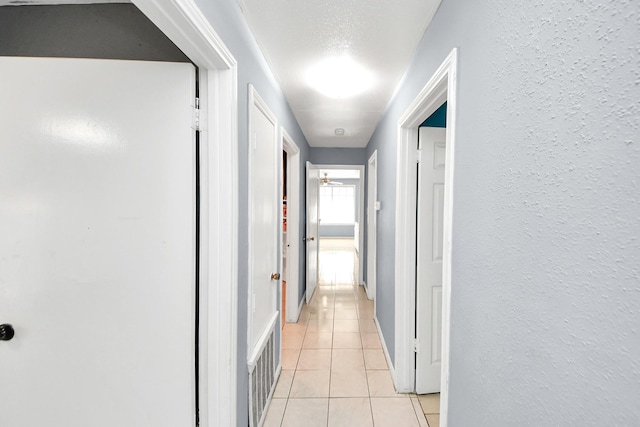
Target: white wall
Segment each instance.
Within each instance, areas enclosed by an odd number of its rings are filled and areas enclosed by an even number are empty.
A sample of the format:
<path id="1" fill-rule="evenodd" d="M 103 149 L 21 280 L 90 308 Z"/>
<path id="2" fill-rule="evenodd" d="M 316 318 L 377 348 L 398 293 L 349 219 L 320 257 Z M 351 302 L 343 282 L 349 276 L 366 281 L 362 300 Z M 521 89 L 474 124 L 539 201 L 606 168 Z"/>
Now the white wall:
<path id="1" fill-rule="evenodd" d="M 396 122 L 452 48 L 459 47 L 458 94 L 453 230 L 453 255 L 449 426 L 640 425 L 640 366 L 637 359 L 640 352 L 640 124 L 640 10 L 636 1 L 597 1 L 515 2 L 508 0 L 444 0 L 417 50 L 415 58 L 367 149 L 369 154 L 378 148 L 379 198 L 384 206 L 395 206 Z M 381 209 L 378 218 L 378 260 L 378 282 L 377 315 L 390 352 L 394 350 L 394 209 Z"/>

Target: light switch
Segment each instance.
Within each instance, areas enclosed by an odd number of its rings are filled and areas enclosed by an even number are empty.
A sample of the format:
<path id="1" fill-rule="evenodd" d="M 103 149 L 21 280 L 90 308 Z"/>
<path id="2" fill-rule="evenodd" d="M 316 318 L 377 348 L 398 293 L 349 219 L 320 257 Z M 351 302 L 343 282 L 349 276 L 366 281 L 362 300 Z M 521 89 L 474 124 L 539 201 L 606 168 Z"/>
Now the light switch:
<path id="1" fill-rule="evenodd" d="M 375 210 L 379 211 L 380 209 L 381 211 L 381 203 L 380 201 L 376 201 L 375 204 Z"/>

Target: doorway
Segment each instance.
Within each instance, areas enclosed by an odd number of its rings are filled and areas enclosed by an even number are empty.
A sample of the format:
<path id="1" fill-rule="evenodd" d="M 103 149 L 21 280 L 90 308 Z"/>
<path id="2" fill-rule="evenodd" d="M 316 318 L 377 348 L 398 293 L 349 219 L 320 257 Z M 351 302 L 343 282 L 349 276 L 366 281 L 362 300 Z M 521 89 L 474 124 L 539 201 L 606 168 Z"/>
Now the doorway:
<path id="1" fill-rule="evenodd" d="M 396 287 L 395 310 L 396 355 L 395 382 L 398 391 L 410 392 L 415 390 L 416 360 L 416 350 L 420 351 L 421 343 L 416 341 L 416 267 L 417 171 L 418 154 L 416 147 L 419 126 L 446 101 L 448 106 L 446 116 L 446 147 L 444 151 L 444 179 L 442 233 L 442 314 L 440 319 L 442 323 L 442 337 L 440 354 L 441 366 L 440 425 L 447 426 L 449 364 L 449 338 L 450 322 L 452 213 L 455 140 L 457 50 L 453 49 L 416 98 L 401 117 L 399 121 L 399 130 L 396 191 L 396 230 L 395 267 Z"/>
<path id="2" fill-rule="evenodd" d="M 319 229 L 318 234 L 319 244 L 325 248 L 349 249 L 353 251 L 355 266 L 353 280 L 362 286 L 364 280 L 364 225 L 365 209 L 364 196 L 365 186 L 364 165 L 314 165 L 319 171 L 318 205 L 319 219 Z M 322 270 L 322 264 L 318 267 Z"/>
<path id="3" fill-rule="evenodd" d="M 282 212 L 283 218 L 282 225 L 283 229 L 281 246 L 282 250 L 282 267 L 283 283 L 281 291 L 281 305 L 283 313 L 283 327 L 285 322 L 297 322 L 305 299 L 299 298 L 303 291 L 300 287 L 300 244 L 301 240 L 300 219 L 300 209 L 301 169 L 300 152 L 298 146 L 284 128 L 281 127 L 283 154 L 282 191 L 283 195 Z"/>
<path id="4" fill-rule="evenodd" d="M 372 300 L 375 299 L 376 292 L 377 256 L 377 212 L 380 208 L 380 204 L 377 200 L 377 149 L 368 160 L 367 171 L 367 223 L 366 227 L 367 231 L 367 254 L 366 277 L 365 286 L 368 298 Z"/>

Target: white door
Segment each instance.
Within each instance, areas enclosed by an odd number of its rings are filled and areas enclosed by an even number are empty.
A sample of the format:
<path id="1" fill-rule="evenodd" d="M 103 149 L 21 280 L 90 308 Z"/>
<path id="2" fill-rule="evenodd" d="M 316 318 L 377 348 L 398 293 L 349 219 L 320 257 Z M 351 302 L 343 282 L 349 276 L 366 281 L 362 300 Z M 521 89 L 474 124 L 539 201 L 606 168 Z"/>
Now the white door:
<path id="1" fill-rule="evenodd" d="M 249 159 L 250 164 L 249 219 L 249 264 L 251 306 L 249 333 L 249 364 L 253 363 L 274 325 L 277 319 L 278 310 L 277 293 L 280 282 L 277 276 L 279 261 L 278 246 L 280 229 L 279 222 L 282 197 L 277 190 L 279 177 L 278 160 L 281 154 L 277 138 L 277 120 L 252 87 L 250 109 L 250 139 L 251 143 Z"/>
<path id="2" fill-rule="evenodd" d="M 311 163 L 307 162 L 306 167 L 307 171 L 306 188 L 306 238 L 305 238 L 307 250 L 306 289 L 306 300 L 309 304 L 317 285 L 318 281 L 319 245 L 319 180 L 319 170 Z"/>
<path id="3" fill-rule="evenodd" d="M 195 424 L 194 408 L 195 166 L 194 132 L 191 128 L 191 106 L 194 100 L 195 72 L 191 64 L 111 60 L 44 58 L 0 58 L 0 236 L 0 323 L 11 323 L 16 332 L 12 341 L 0 341 L 0 425 L 8 427 L 41 427 L 186 426 Z"/>
<path id="4" fill-rule="evenodd" d="M 377 259 L 376 261 L 377 227 L 377 212 L 376 208 L 377 196 L 377 151 L 374 151 L 368 162 L 367 185 L 367 243 L 367 278 L 366 283 L 367 295 L 369 299 L 374 299 L 376 290 L 376 277 L 377 271 L 376 267 Z"/>
<path id="5" fill-rule="evenodd" d="M 425 127 L 419 130 L 420 161 L 418 171 L 417 268 L 417 287 L 416 332 L 418 343 L 416 362 L 416 392 L 420 394 L 440 392 L 441 358 L 442 300 L 443 213 L 444 209 L 444 181 L 446 129 Z"/>

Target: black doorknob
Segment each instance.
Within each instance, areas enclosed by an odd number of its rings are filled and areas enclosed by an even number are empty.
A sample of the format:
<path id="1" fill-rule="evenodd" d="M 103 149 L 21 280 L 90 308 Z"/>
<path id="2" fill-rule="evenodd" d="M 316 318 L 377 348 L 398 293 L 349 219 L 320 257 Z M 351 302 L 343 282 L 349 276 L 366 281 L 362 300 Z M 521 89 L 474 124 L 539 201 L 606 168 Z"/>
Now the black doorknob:
<path id="1" fill-rule="evenodd" d="M 0 326 L 0 341 L 7 341 L 11 340 L 14 336 L 15 332 L 13 327 L 9 324 L 3 324 L 1 325 Z"/>

